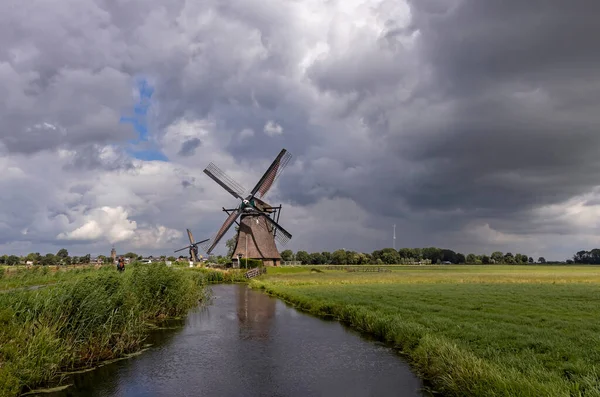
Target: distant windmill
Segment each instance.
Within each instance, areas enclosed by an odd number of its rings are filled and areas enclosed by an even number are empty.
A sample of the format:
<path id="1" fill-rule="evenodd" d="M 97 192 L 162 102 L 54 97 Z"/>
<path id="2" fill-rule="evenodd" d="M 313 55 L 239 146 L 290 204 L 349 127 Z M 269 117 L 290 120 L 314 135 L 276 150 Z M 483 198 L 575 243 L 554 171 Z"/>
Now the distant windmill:
<path id="1" fill-rule="evenodd" d="M 190 245 L 180 249 L 173 251 L 176 253 L 183 250 L 187 249 L 189 250 L 190 260 L 195 263 L 198 262 L 198 245 L 199 245 L 208 241 L 209 241 L 209 239 L 201 240 L 203 241 L 194 242 L 194 239 L 192 233 L 189 229 L 186 229 L 187 231 L 188 236 L 190 244 Z"/>
<path id="2" fill-rule="evenodd" d="M 203 247 L 209 255 L 222 238 L 235 222 L 239 227 L 232 257 L 242 257 L 262 260 L 264 265 L 279 265 L 281 258 L 275 243 L 275 238 L 280 244 L 284 245 L 292 238 L 291 234 L 278 224 L 281 206 L 273 207 L 257 197 L 264 197 L 290 160 L 292 155 L 283 148 L 281 151 L 250 193 L 244 198 L 246 190 L 238 183 L 228 176 L 214 164 L 210 163 L 204 172 L 233 196 L 240 200 L 241 204 L 235 209 L 222 209 L 229 215 L 224 223 L 215 235 Z"/>

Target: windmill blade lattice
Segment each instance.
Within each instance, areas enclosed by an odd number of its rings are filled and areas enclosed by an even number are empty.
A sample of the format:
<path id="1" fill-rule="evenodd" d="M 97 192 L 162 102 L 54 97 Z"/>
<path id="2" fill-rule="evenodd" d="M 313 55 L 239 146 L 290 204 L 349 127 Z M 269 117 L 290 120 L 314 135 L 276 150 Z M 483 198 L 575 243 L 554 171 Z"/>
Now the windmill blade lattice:
<path id="1" fill-rule="evenodd" d="M 243 199 L 243 196 L 246 190 L 243 186 L 230 177 L 223 171 L 221 169 L 211 162 L 206 168 L 203 172 L 216 182 L 236 198 Z"/>
<path id="2" fill-rule="evenodd" d="M 283 246 L 287 244 L 292 237 L 292 235 L 280 225 L 272 219 L 267 215 L 263 213 L 259 214 L 264 217 L 272 226 L 281 232 L 274 235 L 275 239 Z M 259 222 L 259 224 L 266 228 L 271 234 L 272 230 L 267 229 L 269 228 L 265 224 Z"/>
<path id="3" fill-rule="evenodd" d="M 281 174 L 289 162 L 292 156 L 286 149 L 282 149 L 282 150 L 270 166 L 254 188 L 251 193 L 253 197 L 258 194 L 260 198 L 264 197 L 270 189 L 276 180 Z"/>

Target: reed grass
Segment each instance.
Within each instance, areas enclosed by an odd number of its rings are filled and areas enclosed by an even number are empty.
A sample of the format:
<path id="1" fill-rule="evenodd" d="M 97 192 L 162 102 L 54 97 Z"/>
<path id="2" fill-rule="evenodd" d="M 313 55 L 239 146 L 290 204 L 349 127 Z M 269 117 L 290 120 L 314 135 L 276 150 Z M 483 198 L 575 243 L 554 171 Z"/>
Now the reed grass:
<path id="1" fill-rule="evenodd" d="M 65 371 L 91 366 L 98 362 L 122 356 L 135 351 L 141 347 L 149 329 L 149 323 L 172 317 L 182 316 L 204 297 L 206 280 L 199 273 L 183 272 L 168 268 L 163 264 L 128 266 L 126 273 L 120 274 L 111 266 L 94 271 L 69 273 L 72 277 L 48 288 L 32 291 L 18 291 L 0 294 L 0 396 L 13 396 L 39 386 L 60 380 L 61 374 Z"/>
<path id="2" fill-rule="evenodd" d="M 245 277 L 246 270 L 242 269 L 222 269 L 200 268 L 185 268 L 184 272 L 185 271 L 198 274 L 202 277 L 205 283 L 208 284 L 234 283 L 241 282 L 247 282 L 247 279 Z"/>
<path id="3" fill-rule="evenodd" d="M 80 267 L 76 268 L 69 266 L 33 266 L 29 268 L 19 266 L 14 268 L 0 269 L 0 292 L 18 288 L 22 288 L 37 285 L 46 285 L 58 283 L 64 281 L 72 281 L 77 276 L 81 276 L 93 272 L 98 269 L 94 266 Z"/>
<path id="4" fill-rule="evenodd" d="M 476 267 L 469 266 L 422 270 L 408 268 L 390 273 L 350 273 L 326 270 L 322 273 L 309 273 L 310 267 L 301 273 L 277 272 L 251 281 L 251 285 L 264 290 L 316 315 L 333 317 L 391 344 L 404 353 L 417 372 L 431 383 L 434 390 L 448 396 L 600 396 L 600 284 L 595 281 L 599 276 L 599 267 L 518 267 L 510 266 Z"/>

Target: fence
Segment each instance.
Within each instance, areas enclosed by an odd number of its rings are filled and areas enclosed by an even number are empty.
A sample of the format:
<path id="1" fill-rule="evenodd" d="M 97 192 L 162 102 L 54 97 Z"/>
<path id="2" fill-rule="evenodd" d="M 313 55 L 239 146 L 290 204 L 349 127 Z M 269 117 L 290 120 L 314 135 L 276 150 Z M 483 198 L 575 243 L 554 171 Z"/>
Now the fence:
<path id="1" fill-rule="evenodd" d="M 378 267 L 378 268 L 371 267 L 365 266 L 350 267 L 346 266 L 328 266 L 324 269 L 329 270 L 344 270 L 348 272 L 390 272 L 393 270 Z"/>
<path id="2" fill-rule="evenodd" d="M 298 266 L 302 265 L 302 262 L 300 261 L 281 261 L 281 266 Z"/>
<path id="3" fill-rule="evenodd" d="M 245 277 L 249 279 L 266 273 L 267 272 L 266 267 L 258 267 L 250 270 L 245 273 Z"/>

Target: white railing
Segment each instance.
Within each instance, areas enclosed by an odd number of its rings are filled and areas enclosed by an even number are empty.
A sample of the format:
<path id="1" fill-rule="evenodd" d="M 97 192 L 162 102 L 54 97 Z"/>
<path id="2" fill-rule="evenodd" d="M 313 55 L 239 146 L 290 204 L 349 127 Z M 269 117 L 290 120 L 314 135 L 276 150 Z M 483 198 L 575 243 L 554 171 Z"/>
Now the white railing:
<path id="1" fill-rule="evenodd" d="M 302 262 L 300 261 L 281 261 L 281 265 L 284 266 L 298 266 L 302 265 Z"/>

